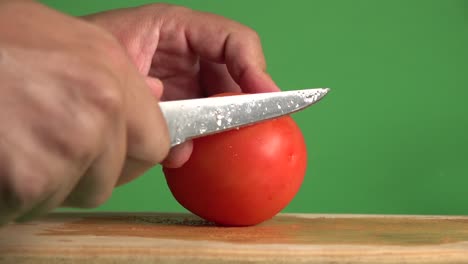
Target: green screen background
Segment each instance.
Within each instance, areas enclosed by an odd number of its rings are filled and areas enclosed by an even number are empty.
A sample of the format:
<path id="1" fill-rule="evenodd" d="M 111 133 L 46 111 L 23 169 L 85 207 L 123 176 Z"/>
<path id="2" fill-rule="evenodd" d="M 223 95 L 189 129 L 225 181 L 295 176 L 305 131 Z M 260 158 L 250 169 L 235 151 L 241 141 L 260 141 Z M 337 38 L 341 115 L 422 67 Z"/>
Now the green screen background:
<path id="1" fill-rule="evenodd" d="M 267 59 L 269 72 L 283 90 L 313 87 L 331 87 L 333 92 L 317 105 L 294 115 L 306 138 L 309 155 L 308 171 L 300 191 L 284 212 L 330 213 L 420 214 L 468 214 L 468 58 L 468 1 L 374 1 L 370 0 L 262 1 L 241 0 L 231 1 L 209 0 L 168 1 L 200 10 L 209 11 L 237 20 L 255 29 L 261 37 Z M 116 190 L 110 200 L 95 210 L 130 211 L 156 211 L 179 212 L 184 210 L 173 198 L 166 185 L 161 169 L 157 166 L 139 179 Z M 86 1 L 47 0 L 42 2 L 69 14 L 80 15 L 113 8 L 133 6 L 151 2 L 138 0 Z"/>

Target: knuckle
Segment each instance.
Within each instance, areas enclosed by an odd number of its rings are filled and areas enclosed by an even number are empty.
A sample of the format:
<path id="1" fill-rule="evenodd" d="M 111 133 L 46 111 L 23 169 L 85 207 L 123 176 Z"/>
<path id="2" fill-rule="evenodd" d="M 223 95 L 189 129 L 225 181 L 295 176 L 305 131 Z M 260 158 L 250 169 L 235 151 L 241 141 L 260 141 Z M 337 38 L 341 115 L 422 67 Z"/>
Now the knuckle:
<path id="1" fill-rule="evenodd" d="M 61 161 L 70 162 L 72 166 L 79 166 L 75 169 L 78 169 L 87 164 L 89 160 L 91 160 L 96 150 L 96 142 L 98 142 L 98 136 L 97 129 L 93 123 L 88 120 L 93 118 L 80 113 L 74 116 L 76 117 L 74 119 L 68 118 L 59 118 L 57 122 L 53 122 L 55 127 L 51 129 L 47 128 L 40 129 L 36 129 L 35 133 L 43 149 L 47 150 L 48 153 L 54 153 Z"/>
<path id="2" fill-rule="evenodd" d="M 145 12 L 148 17 L 153 17 L 152 22 L 157 25 L 161 23 L 161 22 L 166 23 L 171 22 L 175 25 L 182 26 L 180 22 L 185 20 L 193 15 L 196 11 L 188 7 L 177 5 L 170 4 L 166 3 L 157 3 L 151 5 Z M 155 16 L 155 13 L 160 15 Z"/>
<path id="3" fill-rule="evenodd" d="M 154 5 L 154 7 L 158 9 L 163 9 L 165 13 L 174 15 L 179 16 L 177 15 L 182 15 L 193 12 L 193 10 L 189 8 L 184 6 L 176 5 L 165 3 L 159 3 Z"/>
<path id="4" fill-rule="evenodd" d="M 245 36 L 246 34 L 247 38 L 255 42 L 261 42 L 261 39 L 259 33 L 253 29 L 247 26 L 243 26 L 244 28 Z"/>
<path id="5" fill-rule="evenodd" d="M 67 133 L 66 138 L 61 139 L 58 144 L 60 153 L 68 160 L 72 162 L 76 167 L 77 170 L 87 165 L 93 158 L 97 149 L 96 144 L 98 137 L 94 129 L 81 127 Z"/>
<path id="6" fill-rule="evenodd" d="M 183 15 L 183 14 L 192 13 L 193 11 L 193 10 L 189 8 L 184 6 L 173 5 L 171 6 L 170 7 L 171 11 L 175 13 Z"/>
<path id="7" fill-rule="evenodd" d="M 79 99 L 73 101 L 78 104 L 83 101 L 89 103 L 108 114 L 114 114 L 119 112 L 122 107 L 124 98 L 121 86 L 121 81 L 118 75 L 119 70 L 108 63 L 104 64 L 95 58 L 92 59 L 86 58 L 79 59 L 65 55 L 56 62 L 68 63 L 68 69 L 61 72 L 62 85 L 66 86 L 68 90 L 70 98 Z"/>
<path id="8" fill-rule="evenodd" d="M 239 22 L 230 20 L 229 23 L 230 23 L 231 33 L 235 35 L 241 39 L 248 42 L 260 43 L 261 42 L 261 38 L 259 34 L 256 30 L 251 27 L 244 24 L 240 23 Z"/>
<path id="9" fill-rule="evenodd" d="M 121 44 L 114 36 L 107 32 L 100 35 L 100 40 L 96 41 L 95 48 L 96 56 L 102 57 L 108 61 L 112 62 L 113 65 L 122 65 L 126 63 L 126 56 L 123 48 Z"/>
<path id="10" fill-rule="evenodd" d="M 123 93 L 118 87 L 115 83 L 116 82 L 109 79 L 106 75 L 100 75 L 95 78 L 91 83 L 91 89 L 93 90 L 90 94 L 90 98 L 93 105 L 99 109 L 103 114 L 109 115 L 113 115 L 117 114 L 121 112 L 124 104 L 124 98 Z"/>
<path id="11" fill-rule="evenodd" d="M 80 69 L 76 71 L 82 73 L 80 76 L 72 76 L 76 86 L 76 89 L 84 99 L 94 107 L 105 114 L 118 114 L 123 105 L 123 92 L 121 91 L 118 78 L 105 67 L 91 63 L 86 65 L 79 65 Z"/>

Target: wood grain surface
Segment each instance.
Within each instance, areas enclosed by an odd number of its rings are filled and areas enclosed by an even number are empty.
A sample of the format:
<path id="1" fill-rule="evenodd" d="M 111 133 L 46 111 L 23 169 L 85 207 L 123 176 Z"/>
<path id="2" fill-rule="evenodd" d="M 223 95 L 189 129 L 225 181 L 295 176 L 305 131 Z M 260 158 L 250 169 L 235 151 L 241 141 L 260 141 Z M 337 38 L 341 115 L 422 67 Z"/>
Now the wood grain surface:
<path id="1" fill-rule="evenodd" d="M 305 215 L 281 214 L 261 225 L 250 227 L 220 227 L 188 214 L 134 213 L 56 213 L 37 221 L 24 224 L 13 224 L 0 230 L 0 263 L 180 263 L 468 263 L 468 217 L 408 216 L 338 215 Z"/>

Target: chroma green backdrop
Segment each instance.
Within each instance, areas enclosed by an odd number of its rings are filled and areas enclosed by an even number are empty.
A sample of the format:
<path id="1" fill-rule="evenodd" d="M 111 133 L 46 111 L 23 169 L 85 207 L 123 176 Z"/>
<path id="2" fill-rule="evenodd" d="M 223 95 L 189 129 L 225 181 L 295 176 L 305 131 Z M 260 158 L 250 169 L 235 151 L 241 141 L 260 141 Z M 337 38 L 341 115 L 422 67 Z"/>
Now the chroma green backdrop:
<path id="1" fill-rule="evenodd" d="M 326 0 L 296 1 L 238 0 L 234 1 L 206 0 L 167 1 L 167 2 L 216 13 L 239 21 L 255 29 L 261 37 L 267 59 L 269 72 L 283 90 L 313 87 L 332 87 L 332 92 L 317 105 L 294 115 L 307 140 L 309 159 L 307 174 L 301 190 L 284 212 L 420 214 L 468 214 L 468 1 L 442 0 L 385 1 L 365 0 Z M 159 165 L 134 182 L 116 189 L 111 199 L 97 210 L 132 211 L 185 211 L 171 196 Z M 44 0 L 44 3 L 69 14 L 80 15 L 113 8 L 133 6 L 151 2 L 139 0 L 89 1 Z"/>

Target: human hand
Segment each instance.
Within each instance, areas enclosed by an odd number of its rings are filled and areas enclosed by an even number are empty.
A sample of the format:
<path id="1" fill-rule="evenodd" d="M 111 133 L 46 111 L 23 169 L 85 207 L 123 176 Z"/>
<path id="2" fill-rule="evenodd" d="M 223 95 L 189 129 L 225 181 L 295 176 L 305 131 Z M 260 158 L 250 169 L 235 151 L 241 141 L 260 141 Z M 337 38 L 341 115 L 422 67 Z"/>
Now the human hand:
<path id="1" fill-rule="evenodd" d="M 134 63 L 141 73 L 146 76 L 146 80 L 156 97 L 165 100 L 187 99 L 207 96 L 222 92 L 241 92 L 252 93 L 278 91 L 278 88 L 266 72 L 266 66 L 261 44 L 257 33 L 251 29 L 234 21 L 212 14 L 195 11 L 183 7 L 164 4 L 154 4 L 134 8 L 115 10 L 88 16 L 84 18 L 102 27 L 111 32 L 123 45 Z M 168 157 L 162 164 L 167 167 L 181 167 L 188 159 L 192 150 L 192 142 L 188 142 L 172 149 Z M 158 80 L 165 84 L 163 90 Z"/>
<path id="2" fill-rule="evenodd" d="M 105 30 L 81 20 L 63 15 L 33 1 L 3 1 L 0 6 L 0 225 L 13 220 L 24 221 L 45 213 L 60 205 L 79 207 L 94 207 L 107 200 L 118 181 L 127 180 L 139 175 L 165 158 L 169 150 L 169 137 L 162 115 L 157 105 L 157 98 L 152 95 L 145 81 L 116 39 Z M 154 89 L 163 89 L 155 80 L 151 84 Z"/>

